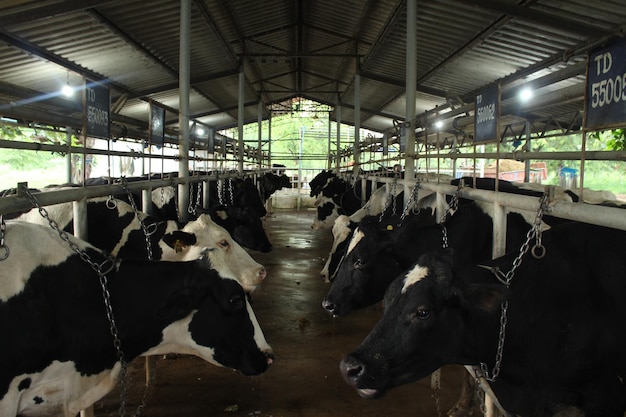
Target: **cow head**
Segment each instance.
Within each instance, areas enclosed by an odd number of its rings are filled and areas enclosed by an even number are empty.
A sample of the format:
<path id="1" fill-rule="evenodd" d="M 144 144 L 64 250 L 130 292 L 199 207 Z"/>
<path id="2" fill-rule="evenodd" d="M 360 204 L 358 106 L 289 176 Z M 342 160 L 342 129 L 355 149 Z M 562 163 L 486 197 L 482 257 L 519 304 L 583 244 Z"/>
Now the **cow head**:
<path id="1" fill-rule="evenodd" d="M 389 284 L 402 270 L 395 258 L 392 249 L 391 230 L 387 230 L 385 223 L 379 225 L 377 217 L 366 217 L 355 230 L 329 290 L 322 303 L 323 307 L 335 316 L 347 315 L 354 310 L 371 305 L 380 300 Z"/>
<path id="2" fill-rule="evenodd" d="M 339 265 L 341 260 L 345 254 L 349 240 L 350 239 L 357 224 L 351 220 L 351 218 L 345 215 L 340 215 L 335 221 L 332 229 L 333 239 L 333 244 L 325 265 L 320 274 L 321 279 L 327 282 L 334 280 L 335 273 Z"/>
<path id="3" fill-rule="evenodd" d="M 214 364 L 239 370 L 246 375 L 255 375 L 264 372 L 273 361 L 272 351 L 265 339 L 254 313 L 240 284 L 234 280 L 223 278 L 214 270 L 209 269 L 205 266 L 201 266 L 188 276 L 185 286 L 170 296 L 158 313 L 165 322 L 172 322 L 163 332 L 163 339 L 158 346 L 150 350 L 147 354 L 159 354 L 171 351 L 187 352 L 198 356 Z"/>
<path id="4" fill-rule="evenodd" d="M 330 198 L 323 196 L 317 199 L 319 200 L 316 205 L 316 216 L 311 227 L 313 230 L 317 230 L 322 229 L 331 228 L 333 224 L 337 218 L 340 214 L 340 207 Z"/>
<path id="5" fill-rule="evenodd" d="M 330 179 L 336 177 L 336 174 L 329 170 L 324 170 L 317 175 L 309 182 L 310 190 L 310 196 L 313 197 L 317 196 L 319 194 Z"/>
<path id="6" fill-rule="evenodd" d="M 504 295 L 504 286 L 497 284 L 463 287 L 453 278 L 451 249 L 437 253 L 425 253 L 414 266 L 394 280 L 386 292 L 384 299 L 385 311 L 380 320 L 357 349 L 345 357 L 340 364 L 341 373 L 347 383 L 356 389 L 361 397 L 374 398 L 381 396 L 387 389 L 423 378 L 445 364 L 463 362 L 466 322 L 472 316 L 475 320 L 495 311 L 499 314 L 499 307 Z"/>
<path id="7" fill-rule="evenodd" d="M 242 208 L 251 208 L 256 212 L 258 217 L 264 217 L 267 213 L 259 192 L 251 178 L 247 178 L 245 179 L 231 179 L 233 192 L 233 205 Z"/>
<path id="8" fill-rule="evenodd" d="M 178 252 L 177 260 L 191 260 L 200 258 L 203 253 L 207 253 L 213 267 L 223 275 L 236 278 L 247 292 L 253 292 L 262 282 L 266 276 L 265 268 L 254 260 L 230 235 L 225 229 L 217 224 L 206 214 L 202 214 L 195 220 L 187 223 L 181 230 L 173 231 L 165 234 L 162 241 L 175 251 L 164 251 L 164 260 L 170 260 L 166 254 L 174 256 Z"/>
<path id="9" fill-rule="evenodd" d="M 262 221 L 256 212 L 252 208 L 248 207 L 244 208 L 232 206 L 223 206 L 222 205 L 211 208 L 210 213 L 214 221 L 229 231 L 234 240 L 246 248 L 259 251 L 264 253 L 272 251 L 272 246 L 263 227 Z"/>

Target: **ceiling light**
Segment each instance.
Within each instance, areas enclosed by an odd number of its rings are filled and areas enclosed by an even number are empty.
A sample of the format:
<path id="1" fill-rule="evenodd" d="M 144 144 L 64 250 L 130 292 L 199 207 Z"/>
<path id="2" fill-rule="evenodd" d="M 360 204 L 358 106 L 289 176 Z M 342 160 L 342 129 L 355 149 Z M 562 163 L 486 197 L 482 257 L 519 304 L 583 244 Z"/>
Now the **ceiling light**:
<path id="1" fill-rule="evenodd" d="M 440 129 L 443 127 L 443 121 L 439 120 L 435 122 L 435 125 L 434 123 L 435 128 Z"/>
<path id="2" fill-rule="evenodd" d="M 74 89 L 68 84 L 67 84 L 63 86 L 61 91 L 64 96 L 68 97 L 72 97 L 74 92 Z"/>
<path id="3" fill-rule="evenodd" d="M 72 97 L 74 93 L 74 88 L 70 85 L 69 78 L 69 72 L 68 70 L 67 75 L 66 84 L 62 87 L 61 92 L 65 97 Z"/>
<path id="4" fill-rule="evenodd" d="M 519 93 L 519 97 L 522 102 L 525 102 L 531 99 L 533 95 L 533 91 L 529 88 L 523 88 Z"/>

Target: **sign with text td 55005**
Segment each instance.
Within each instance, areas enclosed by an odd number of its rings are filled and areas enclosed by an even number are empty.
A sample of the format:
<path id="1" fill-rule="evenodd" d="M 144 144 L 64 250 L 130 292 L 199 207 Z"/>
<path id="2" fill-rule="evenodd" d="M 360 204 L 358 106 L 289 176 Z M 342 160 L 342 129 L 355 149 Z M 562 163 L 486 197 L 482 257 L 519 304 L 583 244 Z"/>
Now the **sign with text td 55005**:
<path id="1" fill-rule="evenodd" d="M 109 139 L 110 135 L 110 94 L 108 88 L 96 82 L 87 80 L 84 90 L 86 107 L 86 130 L 87 136 Z"/>
<path id="2" fill-rule="evenodd" d="M 621 39 L 604 48 L 590 53 L 588 61 L 586 114 L 585 127 L 590 128 L 610 127 L 626 122 L 626 39 Z"/>
<path id="3" fill-rule="evenodd" d="M 475 141 L 478 142 L 495 141 L 498 139 L 497 134 L 497 127 L 499 116 L 499 90 L 497 86 L 494 86 L 486 89 L 476 96 L 475 103 Z"/>

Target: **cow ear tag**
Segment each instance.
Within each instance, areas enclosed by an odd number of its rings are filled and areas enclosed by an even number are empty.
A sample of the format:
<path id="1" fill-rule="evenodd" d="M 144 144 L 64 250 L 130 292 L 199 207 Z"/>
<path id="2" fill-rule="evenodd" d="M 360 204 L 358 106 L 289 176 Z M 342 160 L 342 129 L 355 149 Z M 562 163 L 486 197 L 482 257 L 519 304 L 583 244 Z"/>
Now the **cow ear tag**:
<path id="1" fill-rule="evenodd" d="M 174 248 L 176 253 L 182 252 L 185 247 L 185 245 L 181 240 L 177 239 L 176 239 L 174 243 Z"/>
<path id="2" fill-rule="evenodd" d="M 387 231 L 393 231 L 394 228 L 393 225 L 387 225 L 386 228 Z"/>

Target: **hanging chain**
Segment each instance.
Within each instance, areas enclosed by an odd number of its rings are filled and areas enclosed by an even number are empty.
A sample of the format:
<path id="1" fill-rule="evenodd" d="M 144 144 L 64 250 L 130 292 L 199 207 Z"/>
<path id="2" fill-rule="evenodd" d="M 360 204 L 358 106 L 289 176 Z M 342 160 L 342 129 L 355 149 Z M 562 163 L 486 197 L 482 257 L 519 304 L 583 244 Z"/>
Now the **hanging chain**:
<path id="1" fill-rule="evenodd" d="M 199 182 L 197 185 L 196 205 L 194 208 L 194 213 L 192 214 L 196 215 L 196 207 L 202 207 L 201 197 L 202 195 L 203 188 L 203 184 Z"/>
<path id="2" fill-rule="evenodd" d="M 121 386 L 119 413 L 120 417 L 124 417 L 126 404 L 127 390 L 127 366 L 121 346 L 118 329 L 113 312 L 110 293 L 108 289 L 108 279 L 106 275 L 110 272 L 115 269 L 116 263 L 113 257 L 109 256 L 100 264 L 95 263 L 91 258 L 88 253 L 80 248 L 70 239 L 68 234 L 60 228 L 57 222 L 49 216 L 48 212 L 29 191 L 25 188 L 24 193 L 30 201 L 33 207 L 37 208 L 41 216 L 46 219 L 51 228 L 56 231 L 61 239 L 67 243 L 71 250 L 77 254 L 85 262 L 98 274 L 100 284 L 103 295 L 107 318 L 110 326 L 109 330 L 112 336 L 114 346 L 118 360 L 121 364 L 121 368 L 119 377 Z M 134 417 L 140 417 L 147 402 L 155 375 L 154 371 L 144 391 L 141 404 L 138 405 Z M 1 225 L 5 226 L 0 228 L 0 245 L 2 244 L 6 227 L 2 218 L 0 218 Z M 137 216 L 136 207 L 128 189 L 126 190 L 131 198 L 131 204 Z M 145 234 L 147 232 L 143 223 L 140 221 Z M 149 250 L 149 256 L 151 256 L 151 250 Z"/>
<path id="3" fill-rule="evenodd" d="M 233 183 L 232 178 L 229 178 L 228 181 L 228 188 L 230 200 L 230 205 L 233 206 L 234 206 L 234 198 L 233 187 Z"/>
<path id="4" fill-rule="evenodd" d="M 464 188 L 464 181 L 461 179 L 458 185 L 457 189 L 453 194 L 450 203 L 443 214 L 440 220 L 440 224 L 442 228 L 442 246 L 444 249 L 449 247 L 448 238 L 447 228 L 445 224 L 449 214 L 453 215 L 457 211 L 458 207 L 460 191 Z"/>
<path id="5" fill-rule="evenodd" d="M 135 203 L 134 198 L 127 185 L 127 181 L 125 177 L 121 177 L 121 183 L 122 189 L 126 192 L 129 199 L 129 202 L 144 234 L 144 237 L 146 245 L 148 260 L 153 260 L 152 246 L 150 236 L 156 229 L 152 230 L 152 232 L 149 232 L 147 227 L 141 218 L 140 213 Z"/>
<path id="6" fill-rule="evenodd" d="M 189 214 L 196 215 L 196 211 L 193 202 L 194 204 L 194 183 L 190 183 L 189 185 L 190 191 L 190 195 L 188 201 L 189 201 L 187 211 Z M 198 195 L 200 192 L 199 187 L 200 187 L 198 183 Z"/>
<path id="7" fill-rule="evenodd" d="M 116 265 L 115 260 L 109 256 L 100 264 L 95 263 L 91 258 L 88 253 L 80 248 L 72 241 L 67 233 L 61 229 L 56 221 L 50 217 L 48 212 L 29 191 L 28 189 L 24 189 L 24 193 L 30 201 L 33 207 L 37 208 L 41 216 L 46 219 L 51 228 L 56 231 L 61 239 L 68 244 L 71 250 L 75 253 L 97 273 L 102 291 L 107 317 L 110 327 L 110 332 L 113 338 L 113 343 L 118 360 L 121 364 L 120 379 L 122 388 L 120 396 L 121 398 L 119 413 L 123 417 L 125 412 L 125 401 L 127 389 L 126 382 L 127 364 L 124 358 L 124 354 L 121 348 L 121 343 L 117 326 L 115 320 L 112 307 L 110 294 L 108 290 L 108 279 L 106 275 L 114 269 Z"/>
<path id="8" fill-rule="evenodd" d="M 217 188 L 218 196 L 218 201 L 220 205 L 224 205 L 223 195 L 224 181 L 225 180 L 218 180 Z"/>
<path id="9" fill-rule="evenodd" d="M 419 191 L 419 190 L 421 186 L 421 181 L 422 180 L 418 179 L 415 184 L 414 188 L 413 188 L 409 197 L 409 199 L 401 215 L 401 222 L 405 219 L 411 209 L 411 205 L 415 202 L 417 206 Z M 420 212 L 420 208 L 417 208 L 417 210 L 416 214 Z"/>
<path id="10" fill-rule="evenodd" d="M 189 200 L 188 213 L 193 215 L 196 216 L 197 212 L 196 208 L 201 206 L 202 184 L 203 183 L 200 182 L 196 183 L 196 189 L 195 206 L 194 203 L 194 197 L 193 192 L 194 186 L 192 183 L 190 186 L 191 194 Z"/>
<path id="11" fill-rule="evenodd" d="M 386 197 L 385 203 L 382 211 L 379 217 L 379 223 L 381 223 L 383 219 L 385 213 L 389 207 L 389 206 L 393 204 L 392 209 L 392 215 L 396 215 L 396 202 L 395 193 L 397 186 L 397 181 L 399 177 L 400 173 L 395 171 L 394 176 L 389 188 L 389 192 Z"/>
<path id="12" fill-rule="evenodd" d="M 514 275 L 515 271 L 521 264 L 523 256 L 528 252 L 531 240 L 536 239 L 536 243 L 531 250 L 532 255 L 537 259 L 544 258 L 546 251 L 541 242 L 541 225 L 543 216 L 547 208 L 548 198 L 548 193 L 544 193 L 540 200 L 540 204 L 535 219 L 531 228 L 527 233 L 526 241 L 522 245 L 519 253 L 513 262 L 511 270 L 505 274 L 496 267 L 485 267 L 492 271 L 498 280 L 509 288 Z M 501 312 L 499 336 L 494 366 L 490 374 L 485 362 L 481 362 L 480 367 L 482 374 L 487 381 L 494 382 L 499 375 L 502 359 L 506 333 L 508 301 L 504 301 L 501 305 Z"/>
<path id="13" fill-rule="evenodd" d="M 9 257 L 10 252 L 9 247 L 5 244 L 6 224 L 4 220 L 4 215 L 0 215 L 0 261 L 3 261 Z"/>

